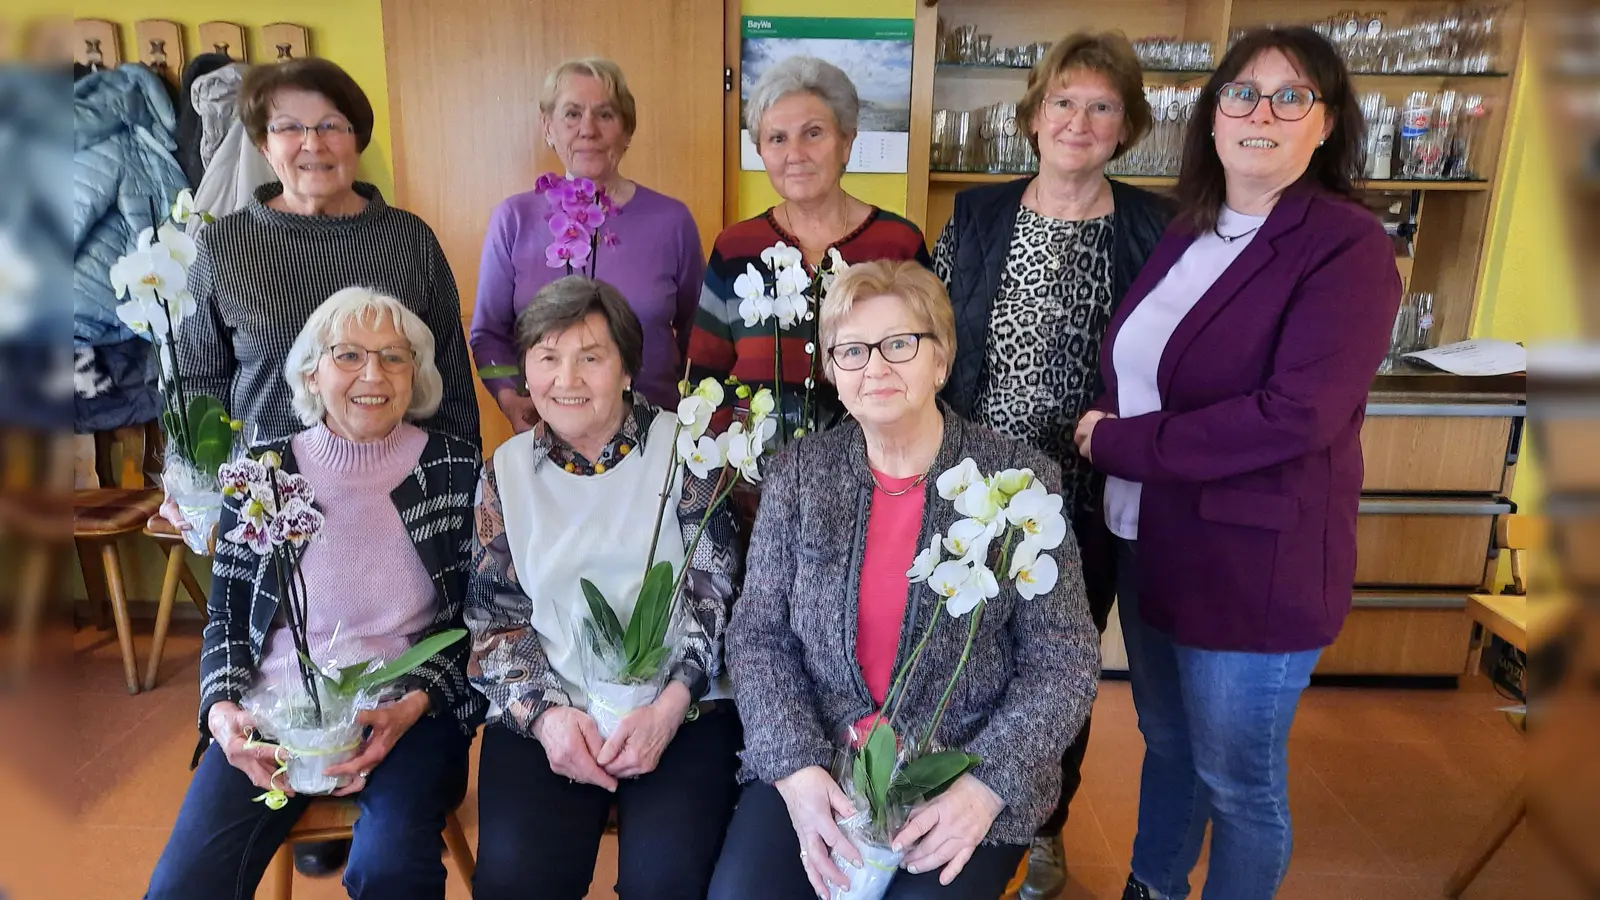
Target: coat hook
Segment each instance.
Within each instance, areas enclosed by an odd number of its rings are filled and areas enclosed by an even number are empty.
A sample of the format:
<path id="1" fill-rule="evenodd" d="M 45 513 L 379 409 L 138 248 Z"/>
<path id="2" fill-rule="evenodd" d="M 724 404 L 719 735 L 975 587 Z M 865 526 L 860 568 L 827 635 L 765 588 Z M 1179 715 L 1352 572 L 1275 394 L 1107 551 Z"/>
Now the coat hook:
<path id="1" fill-rule="evenodd" d="M 167 58 L 165 48 L 165 40 L 159 39 L 150 39 L 149 43 L 150 47 L 149 53 L 150 57 L 150 64 L 152 68 L 167 68 Z"/>
<path id="2" fill-rule="evenodd" d="M 292 58 L 292 45 L 288 43 L 278 43 L 276 47 L 278 55 L 278 62 Z"/>
<path id="3" fill-rule="evenodd" d="M 231 56 L 229 49 L 229 44 L 224 42 L 214 43 L 213 48 L 214 52 Z"/>
<path id="4" fill-rule="evenodd" d="M 101 41 L 98 39 L 85 39 L 85 47 L 88 64 L 92 67 L 103 65 L 103 53 L 101 49 Z"/>

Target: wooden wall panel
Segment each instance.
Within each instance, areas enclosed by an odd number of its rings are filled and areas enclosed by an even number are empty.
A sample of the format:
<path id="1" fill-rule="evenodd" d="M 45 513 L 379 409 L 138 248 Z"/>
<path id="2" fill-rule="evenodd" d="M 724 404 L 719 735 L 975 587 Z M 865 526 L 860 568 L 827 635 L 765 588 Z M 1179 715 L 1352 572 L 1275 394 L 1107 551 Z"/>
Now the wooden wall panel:
<path id="1" fill-rule="evenodd" d="M 448 0 L 383 0 L 384 40 L 391 109 L 396 203 L 424 218 L 436 231 L 460 286 L 464 322 L 471 319 L 483 239 L 492 209 L 507 196 L 530 189 L 539 173 L 559 169 L 559 162 L 540 137 L 538 99 L 546 71 L 567 58 L 594 55 L 610 57 L 622 67 L 638 103 L 639 125 L 621 171 L 629 177 L 686 202 L 695 217 L 706 249 L 721 227 L 723 195 L 723 4 L 701 0 L 488 0 L 465 4 Z M 486 453 L 510 433 L 498 409 L 480 392 Z"/>

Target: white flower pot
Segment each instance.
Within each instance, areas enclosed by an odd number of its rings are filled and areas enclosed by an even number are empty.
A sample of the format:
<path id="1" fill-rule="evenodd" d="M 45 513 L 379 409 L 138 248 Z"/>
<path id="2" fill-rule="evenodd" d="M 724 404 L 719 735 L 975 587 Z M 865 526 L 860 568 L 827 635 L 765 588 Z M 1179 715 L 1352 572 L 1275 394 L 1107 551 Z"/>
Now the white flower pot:
<path id="1" fill-rule="evenodd" d="M 209 539 L 220 520 L 224 496 L 218 491 L 175 494 L 173 498 L 186 522 L 192 526 L 191 530 L 183 532 L 183 540 L 190 550 L 200 556 L 210 555 Z"/>
<path id="2" fill-rule="evenodd" d="M 596 723 L 602 739 L 608 739 L 628 713 L 652 703 L 660 693 L 660 686 L 654 683 L 640 684 L 620 684 L 604 681 L 592 681 L 589 687 L 588 712 Z"/>
<path id="3" fill-rule="evenodd" d="M 288 770 L 285 777 L 289 788 L 300 795 L 322 795 L 331 793 L 345 784 L 340 778 L 324 775 L 325 768 L 343 763 L 354 757 L 361 740 L 363 728 L 360 724 L 351 723 L 340 727 L 321 729 L 291 729 L 279 737 Z"/>
<path id="4" fill-rule="evenodd" d="M 832 854 L 833 861 L 849 879 L 848 887 L 829 886 L 829 900 L 883 900 L 904 858 L 904 854 L 874 843 L 857 838 L 852 840 L 862 858 L 862 866 L 855 867 L 836 852 Z"/>

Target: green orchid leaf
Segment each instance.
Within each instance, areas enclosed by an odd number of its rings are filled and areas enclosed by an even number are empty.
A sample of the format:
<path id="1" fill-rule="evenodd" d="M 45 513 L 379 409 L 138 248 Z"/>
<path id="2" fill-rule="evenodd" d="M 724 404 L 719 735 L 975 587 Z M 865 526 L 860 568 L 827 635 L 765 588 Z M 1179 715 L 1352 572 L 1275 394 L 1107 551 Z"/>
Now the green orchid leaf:
<path id="1" fill-rule="evenodd" d="M 210 395 L 199 395 L 190 401 L 187 417 L 191 462 L 204 473 L 214 475 L 220 466 L 227 461 L 232 449 L 234 438 L 230 420 L 222 403 Z"/>
<path id="2" fill-rule="evenodd" d="M 491 365 L 478 368 L 477 373 L 481 379 L 494 379 L 521 376 L 521 370 L 515 365 Z"/>
<path id="3" fill-rule="evenodd" d="M 642 683 L 652 680 L 658 672 L 670 653 L 670 648 L 663 646 L 659 646 L 645 654 L 643 658 L 635 663 L 629 665 L 626 670 L 626 677 L 632 681 Z"/>
<path id="4" fill-rule="evenodd" d="M 945 750 L 919 757 L 908 764 L 897 774 L 889 792 L 890 799 L 896 802 L 909 803 L 936 796 L 944 791 L 962 775 L 978 766 L 982 762 L 980 757 L 957 750 Z"/>
<path id="5" fill-rule="evenodd" d="M 897 743 L 894 731 L 885 721 L 879 721 L 870 733 L 862 752 L 866 760 L 867 774 L 870 787 L 869 799 L 875 811 L 875 817 L 886 809 L 890 783 L 896 761 Z"/>
<path id="6" fill-rule="evenodd" d="M 646 574 L 624 636 L 625 654 L 631 665 L 642 661 L 643 657 L 662 645 L 665 635 L 673 578 L 673 566 L 664 561 L 655 564 Z"/>
<path id="7" fill-rule="evenodd" d="M 879 810 L 874 806 L 866 757 L 863 752 L 858 752 L 854 758 L 852 768 L 852 778 L 856 792 L 859 796 L 867 798 L 869 806 L 869 813 L 875 823 L 880 820 Z"/>
<path id="8" fill-rule="evenodd" d="M 357 692 L 379 686 L 407 674 L 419 665 L 444 649 L 466 637 L 466 629 L 450 629 L 422 640 L 395 659 L 372 671 L 358 677 L 353 688 Z"/>
<path id="9" fill-rule="evenodd" d="M 338 676 L 334 681 L 340 689 L 353 688 L 359 678 L 367 672 L 372 666 L 373 661 L 369 660 L 358 664 L 343 667 L 338 670 Z"/>
<path id="10" fill-rule="evenodd" d="M 593 623 L 604 646 L 610 648 L 610 652 L 604 656 L 621 654 L 624 647 L 624 632 L 621 624 L 611 606 L 597 587 L 587 579 L 580 579 L 580 585 L 589 609 L 589 620 Z"/>

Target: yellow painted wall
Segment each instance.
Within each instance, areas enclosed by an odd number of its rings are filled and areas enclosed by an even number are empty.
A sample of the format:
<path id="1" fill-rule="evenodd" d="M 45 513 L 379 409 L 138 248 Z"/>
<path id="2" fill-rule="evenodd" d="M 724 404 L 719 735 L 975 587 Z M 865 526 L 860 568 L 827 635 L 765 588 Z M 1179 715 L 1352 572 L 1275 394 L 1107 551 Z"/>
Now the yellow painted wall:
<path id="1" fill-rule="evenodd" d="M 1508 151 L 1507 174 L 1499 196 L 1484 261 L 1484 275 L 1473 335 L 1530 343 L 1576 338 L 1580 330 L 1572 248 L 1561 224 L 1559 186 L 1550 146 L 1548 125 L 1540 111 L 1538 71 L 1524 52 Z M 1524 512 L 1538 510 L 1541 488 L 1535 460 L 1538 451 L 1525 443 L 1512 498 Z"/>
<path id="2" fill-rule="evenodd" d="M 73 13 L 78 18 L 97 18 L 122 24 L 121 48 L 124 60 L 137 60 L 133 22 L 147 18 L 167 19 L 185 26 L 185 59 L 190 59 L 207 49 L 200 44 L 198 26 L 203 22 L 217 20 L 233 22 L 245 28 L 251 62 L 270 61 L 277 55 L 260 40 L 260 26 L 283 21 L 308 27 L 312 53 L 341 65 L 367 93 L 374 109 L 376 123 L 372 142 L 362 157 L 360 177 L 377 185 L 387 198 L 393 199 L 393 175 L 386 76 L 380 0 L 274 0 L 270 3 L 250 4 L 220 0 L 86 0 L 74 6 Z"/>
<path id="3" fill-rule="evenodd" d="M 916 0 L 743 0 L 741 9 L 744 15 L 858 18 L 893 18 L 910 19 L 915 17 Z M 907 181 L 905 174 L 870 174 L 850 173 L 843 178 L 845 191 L 866 202 L 903 215 L 906 207 Z M 759 214 L 781 201 L 764 172 L 741 171 L 737 183 L 739 216 L 745 219 Z"/>

